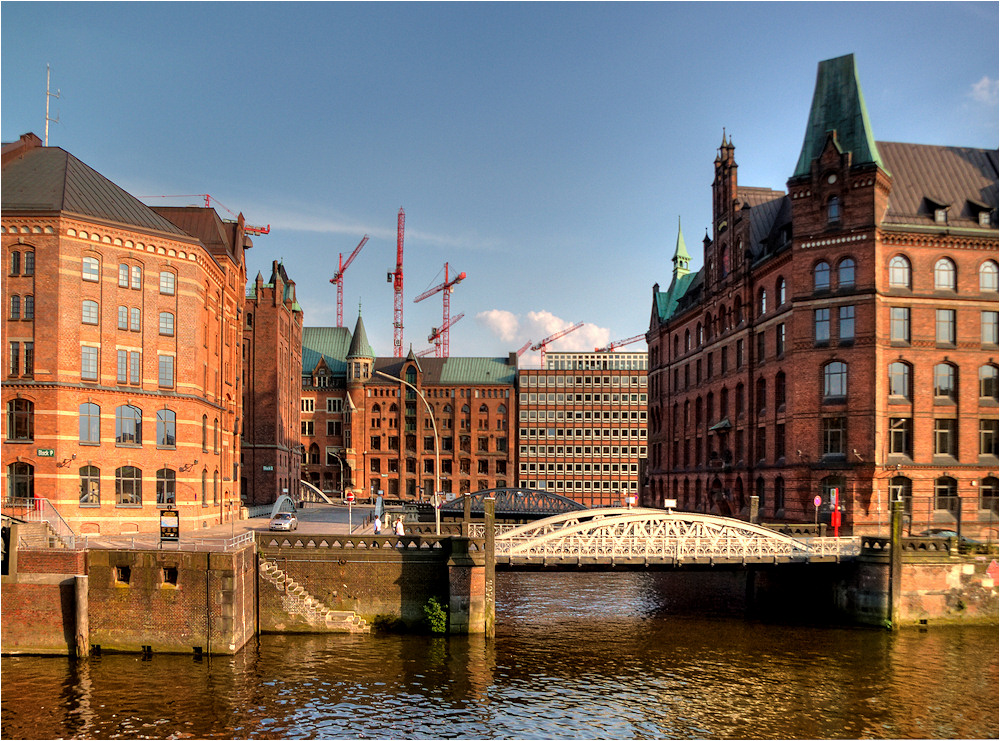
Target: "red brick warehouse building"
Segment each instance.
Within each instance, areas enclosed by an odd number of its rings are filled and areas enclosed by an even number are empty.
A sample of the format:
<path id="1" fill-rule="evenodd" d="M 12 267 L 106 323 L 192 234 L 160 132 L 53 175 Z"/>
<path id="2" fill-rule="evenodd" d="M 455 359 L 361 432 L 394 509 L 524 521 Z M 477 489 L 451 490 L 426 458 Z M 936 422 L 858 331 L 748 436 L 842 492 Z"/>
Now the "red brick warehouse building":
<path id="1" fill-rule="evenodd" d="M 445 496 L 515 485 L 515 446 L 512 437 L 517 371 L 516 354 L 505 358 L 466 357 L 418 358 L 411 351 L 406 358 L 375 358 L 360 316 L 353 333 L 345 328 L 304 328 L 303 335 L 301 410 L 302 445 L 306 451 L 302 477 L 326 492 L 352 491 L 360 499 L 368 500 L 381 492 L 390 500 L 427 500 L 438 484 Z"/>
<path id="2" fill-rule="evenodd" d="M 852 55 L 821 62 L 801 153 L 785 192 L 739 186 L 733 142 L 724 138 L 714 165 L 712 235 L 705 238 L 703 268 L 690 272 L 690 257 L 679 234 L 670 288 L 655 286 L 648 341 L 650 352 L 649 472 L 643 499 L 654 506 L 675 498 L 681 509 L 749 517 L 754 496 L 762 519 L 808 521 L 829 514 L 835 496 L 849 531 L 886 532 L 890 497 L 904 500 L 911 532 L 960 527 L 968 536 L 997 538 L 998 312 L 997 151 L 874 141 Z"/>
<path id="3" fill-rule="evenodd" d="M 2 440 L 5 505 L 38 499 L 48 500 L 78 535 L 156 531 L 160 508 L 178 507 L 183 528 L 191 531 L 238 515 L 241 396 L 239 331 L 245 281 L 244 250 L 251 246 L 241 220 L 224 222 L 213 209 L 150 209 L 63 149 L 44 146 L 30 133 L 2 148 L 2 224 L 4 325 L 2 399 L 7 413 Z"/>

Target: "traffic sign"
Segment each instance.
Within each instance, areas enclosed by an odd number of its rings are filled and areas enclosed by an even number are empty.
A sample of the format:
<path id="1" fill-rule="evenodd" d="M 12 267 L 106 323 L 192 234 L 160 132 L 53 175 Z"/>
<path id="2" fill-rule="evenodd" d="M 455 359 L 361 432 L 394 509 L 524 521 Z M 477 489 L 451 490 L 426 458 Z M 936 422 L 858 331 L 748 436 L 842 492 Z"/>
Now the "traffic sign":
<path id="1" fill-rule="evenodd" d="M 349 491 L 346 495 L 346 501 L 349 503 L 353 503 L 355 500 L 355 495 L 354 493 Z"/>

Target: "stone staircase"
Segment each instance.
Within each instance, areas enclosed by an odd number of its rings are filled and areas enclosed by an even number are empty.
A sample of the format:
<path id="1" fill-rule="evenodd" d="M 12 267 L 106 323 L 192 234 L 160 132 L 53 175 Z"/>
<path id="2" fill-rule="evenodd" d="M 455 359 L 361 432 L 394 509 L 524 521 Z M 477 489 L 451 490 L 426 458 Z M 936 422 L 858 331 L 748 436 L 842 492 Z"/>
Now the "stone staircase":
<path id="1" fill-rule="evenodd" d="M 276 587 L 282 594 L 282 606 L 288 614 L 300 616 L 312 627 L 319 631 L 361 633 L 370 633 L 371 627 L 365 620 L 352 611 L 338 611 L 330 609 L 280 569 L 276 563 L 262 558 L 260 562 L 259 571 L 261 576 Z"/>
<path id="2" fill-rule="evenodd" d="M 66 548 L 62 540 L 58 537 L 47 522 L 22 522 L 18 529 L 18 544 L 19 548 L 31 549 Z"/>

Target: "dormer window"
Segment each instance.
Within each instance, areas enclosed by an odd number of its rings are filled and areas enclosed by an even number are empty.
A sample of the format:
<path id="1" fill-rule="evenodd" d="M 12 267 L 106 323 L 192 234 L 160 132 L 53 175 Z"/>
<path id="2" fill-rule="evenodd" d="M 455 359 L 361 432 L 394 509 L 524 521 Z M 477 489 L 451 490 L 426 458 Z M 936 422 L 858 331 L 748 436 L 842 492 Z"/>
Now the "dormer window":
<path id="1" fill-rule="evenodd" d="M 934 222 L 937 224 L 946 224 L 948 221 L 948 211 L 951 204 L 940 199 L 928 196 L 925 196 L 924 201 L 928 209 L 933 215 Z"/>
<path id="2" fill-rule="evenodd" d="M 980 226 L 984 226 L 989 227 L 991 220 L 989 211 L 980 211 L 978 217 L 978 222 Z"/>
<path id="3" fill-rule="evenodd" d="M 984 202 L 968 199 L 967 203 L 969 210 L 974 216 L 979 226 L 989 227 L 991 224 L 991 207 Z"/>
<path id="4" fill-rule="evenodd" d="M 940 224 L 947 223 L 947 209 L 943 208 L 936 208 L 934 212 L 934 218 L 935 222 Z"/>

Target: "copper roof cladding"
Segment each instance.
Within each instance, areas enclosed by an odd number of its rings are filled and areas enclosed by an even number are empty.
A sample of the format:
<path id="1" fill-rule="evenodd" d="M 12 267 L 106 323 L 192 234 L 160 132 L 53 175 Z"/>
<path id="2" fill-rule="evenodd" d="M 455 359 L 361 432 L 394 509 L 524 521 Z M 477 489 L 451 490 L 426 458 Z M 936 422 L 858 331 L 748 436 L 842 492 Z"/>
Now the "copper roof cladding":
<path id="1" fill-rule="evenodd" d="M 984 208 L 995 212 L 998 205 L 998 154 L 996 150 L 886 142 L 877 142 L 886 168 L 892 176 L 892 184 L 887 211 L 882 220 L 882 225 L 934 225 L 934 203 L 948 207 L 948 225 L 984 229 L 996 229 L 995 220 L 987 227 L 979 225 L 978 212 Z"/>
<path id="2" fill-rule="evenodd" d="M 189 235 L 84 163 L 61 148 L 36 146 L 26 148 L 19 154 L 9 150 L 5 152 L 0 189 L 0 207 L 4 211 L 28 211 L 65 212 L 102 221 L 191 239 Z"/>
<path id="3" fill-rule="evenodd" d="M 418 362 L 423 376 L 422 385 L 514 385 L 517 376 L 516 357 L 514 362 L 509 356 L 500 358 L 478 357 L 418 358 Z M 390 358 L 376 358 L 375 369 L 399 379 L 403 366 L 408 359 Z M 375 375 L 370 382 L 390 384 L 389 380 Z"/>
<path id="4" fill-rule="evenodd" d="M 333 374 L 346 374 L 346 357 L 352 338 L 351 332 L 346 327 L 302 327 L 302 370 L 304 374 L 309 374 L 315 369 L 321 358 L 325 359 L 327 366 Z"/>

